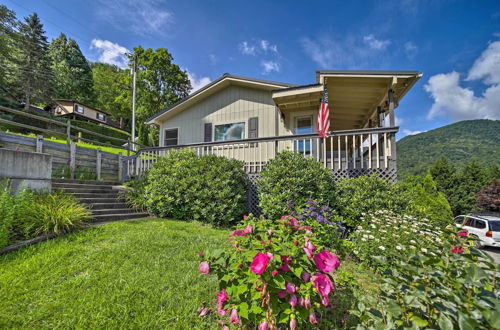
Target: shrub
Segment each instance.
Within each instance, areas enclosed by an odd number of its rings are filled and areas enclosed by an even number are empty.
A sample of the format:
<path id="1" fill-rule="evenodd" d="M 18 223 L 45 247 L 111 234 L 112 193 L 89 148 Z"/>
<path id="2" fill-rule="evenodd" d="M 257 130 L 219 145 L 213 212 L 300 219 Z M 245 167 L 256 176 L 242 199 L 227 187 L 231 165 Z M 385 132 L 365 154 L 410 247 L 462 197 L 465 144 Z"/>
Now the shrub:
<path id="1" fill-rule="evenodd" d="M 309 198 L 316 201 L 322 205 L 332 205 L 335 200 L 335 184 L 334 179 L 328 169 L 323 168 L 322 164 L 311 158 L 307 158 L 299 153 L 286 151 L 280 153 L 265 166 L 261 173 L 257 183 L 261 211 L 269 218 L 277 219 L 283 214 L 288 213 L 288 202 L 293 200 L 298 207 L 304 205 Z"/>
<path id="2" fill-rule="evenodd" d="M 9 244 L 11 236 L 10 229 L 14 218 L 15 210 L 15 200 L 11 193 L 6 181 L 0 181 L 0 249 L 1 249 Z"/>
<path id="3" fill-rule="evenodd" d="M 125 200 L 128 205 L 133 208 L 139 210 L 143 211 L 147 210 L 147 202 L 148 200 L 145 191 L 148 182 L 146 176 L 138 179 L 130 181 L 124 184 L 129 188 L 119 193 Z"/>
<path id="4" fill-rule="evenodd" d="M 147 208 L 148 212 L 161 217 L 170 217 L 182 220 L 197 220 L 218 225 L 226 225 L 241 217 L 246 210 L 246 190 L 248 183 L 247 175 L 243 170 L 243 162 L 213 155 L 197 155 L 195 150 L 175 150 L 163 157 L 148 171 L 144 190 Z"/>
<path id="5" fill-rule="evenodd" d="M 382 283 L 378 292 L 364 296 L 352 312 L 360 318 L 361 325 L 368 328 L 389 328 L 393 329 L 422 328 L 463 329 L 498 328 L 500 301 L 495 293 L 499 290 L 495 279 L 498 268 L 491 257 L 482 252 L 470 247 L 473 243 L 467 240 L 464 233 L 457 234 L 449 229 L 434 231 L 427 221 L 405 216 L 401 217 L 391 213 L 382 211 L 374 215 L 368 215 L 367 229 L 360 228 L 354 236 L 357 254 L 360 258 L 381 271 Z M 378 237 L 381 242 L 375 242 Z"/>
<path id="6" fill-rule="evenodd" d="M 27 189 L 20 198 L 30 199 L 31 203 L 29 206 L 25 205 L 22 209 L 18 209 L 16 214 L 15 225 L 24 238 L 31 238 L 39 235 L 52 233 L 59 234 L 67 232 L 73 229 L 82 227 L 85 222 L 91 218 L 91 213 L 84 205 L 79 203 L 73 196 L 60 191 L 50 193 L 44 192 L 31 192 Z"/>
<path id="7" fill-rule="evenodd" d="M 286 324 L 292 329 L 301 328 L 307 324 L 323 323 L 327 316 L 327 309 L 334 295 L 334 271 L 340 264 L 337 256 L 321 246 L 314 233 L 310 228 L 291 216 L 283 216 L 280 221 L 259 219 L 250 216 L 228 237 L 232 248 L 228 251 L 219 251 L 200 253 L 202 260 L 199 269 L 201 274 L 215 273 L 218 277 L 220 290 L 217 295 L 217 313 L 222 320 L 218 322 L 229 322 L 242 325 L 247 328 L 272 329 L 277 327 L 282 329 Z M 209 312 L 206 306 L 204 312 Z"/>
<path id="8" fill-rule="evenodd" d="M 130 134 L 129 133 L 116 128 L 111 127 L 97 124 L 95 123 L 78 120 L 71 120 L 71 124 L 77 127 L 89 130 L 93 132 L 97 133 L 111 137 L 126 140 L 130 138 Z M 122 142 L 111 139 L 108 139 L 94 135 L 83 132 L 81 132 L 83 138 L 93 140 L 118 146 L 121 146 L 127 142 Z M 77 135 L 79 131 L 77 130 L 73 130 L 71 135 Z"/>

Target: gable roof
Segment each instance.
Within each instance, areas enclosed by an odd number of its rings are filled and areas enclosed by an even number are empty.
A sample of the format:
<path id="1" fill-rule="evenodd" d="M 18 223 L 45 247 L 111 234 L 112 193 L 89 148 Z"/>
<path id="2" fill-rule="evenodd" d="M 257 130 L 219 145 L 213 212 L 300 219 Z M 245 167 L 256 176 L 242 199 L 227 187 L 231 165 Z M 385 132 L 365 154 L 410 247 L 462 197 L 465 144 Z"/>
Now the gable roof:
<path id="1" fill-rule="evenodd" d="M 271 91 L 273 90 L 294 87 L 298 85 L 272 81 L 240 76 L 225 73 L 222 76 L 182 99 L 168 107 L 160 111 L 146 120 L 146 124 L 154 124 L 159 118 L 172 113 L 182 111 L 190 105 L 193 105 L 210 95 L 214 92 L 226 86 L 233 84 L 237 84 L 253 87 L 267 89 Z"/>

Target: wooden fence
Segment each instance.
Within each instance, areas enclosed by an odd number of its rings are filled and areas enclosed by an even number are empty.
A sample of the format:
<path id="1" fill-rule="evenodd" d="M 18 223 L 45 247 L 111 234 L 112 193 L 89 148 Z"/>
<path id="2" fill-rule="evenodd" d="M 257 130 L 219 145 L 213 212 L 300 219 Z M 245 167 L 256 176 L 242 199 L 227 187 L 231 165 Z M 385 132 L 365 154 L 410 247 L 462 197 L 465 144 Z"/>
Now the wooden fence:
<path id="1" fill-rule="evenodd" d="M 57 173 L 69 173 L 69 178 L 74 178 L 83 173 L 94 175 L 97 180 L 116 181 L 121 181 L 122 175 L 122 166 L 123 162 L 121 154 L 114 154 L 103 152 L 99 149 L 93 150 L 76 146 L 75 142 L 70 142 L 70 144 L 63 144 L 44 140 L 43 136 L 39 135 L 35 138 L 22 136 L 0 132 L 0 148 L 5 148 L 15 150 L 46 153 L 52 155 L 52 166 L 53 176 Z"/>

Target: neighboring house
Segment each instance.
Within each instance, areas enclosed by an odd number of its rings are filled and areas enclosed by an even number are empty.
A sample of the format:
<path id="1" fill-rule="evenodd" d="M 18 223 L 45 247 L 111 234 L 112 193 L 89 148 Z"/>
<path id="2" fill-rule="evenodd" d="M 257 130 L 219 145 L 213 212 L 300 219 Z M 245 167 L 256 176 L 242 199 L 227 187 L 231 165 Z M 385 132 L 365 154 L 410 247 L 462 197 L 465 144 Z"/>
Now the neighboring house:
<path id="1" fill-rule="evenodd" d="M 316 159 L 335 172 L 342 172 L 341 176 L 350 176 L 373 172 L 395 179 L 396 171 L 395 133 L 399 130 L 395 123 L 394 110 L 406 94 L 422 75 L 416 71 L 328 71 L 316 71 L 316 83 L 308 85 L 296 85 L 225 74 L 221 77 L 150 118 L 146 123 L 157 125 L 160 129 L 160 148 L 146 150 L 142 153 L 161 155 L 173 148 L 189 146 L 201 153 L 212 153 L 245 161 L 248 172 L 257 172 L 281 150 L 294 150 Z M 322 94 L 325 87 L 328 92 L 331 124 L 331 134 L 325 139 L 320 139 L 317 133 L 316 124 Z M 151 161 L 144 162 L 140 161 L 136 170 L 140 172 L 150 166 Z"/>
<path id="2" fill-rule="evenodd" d="M 112 121 L 109 114 L 104 111 L 100 110 L 94 108 L 77 101 L 69 99 L 56 99 L 50 107 L 54 115 L 57 116 L 66 117 L 70 119 L 75 119 L 93 122 L 99 124 L 103 124 L 117 128 L 120 128 L 116 123 Z"/>

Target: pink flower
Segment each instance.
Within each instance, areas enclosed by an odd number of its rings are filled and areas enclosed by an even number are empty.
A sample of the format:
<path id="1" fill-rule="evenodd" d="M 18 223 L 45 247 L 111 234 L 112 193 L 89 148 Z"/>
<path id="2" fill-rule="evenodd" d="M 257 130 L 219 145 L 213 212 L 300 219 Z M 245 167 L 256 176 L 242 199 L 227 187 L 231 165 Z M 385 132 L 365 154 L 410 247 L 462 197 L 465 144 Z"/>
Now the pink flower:
<path id="1" fill-rule="evenodd" d="M 296 247 L 299 243 L 296 239 L 293 243 Z"/>
<path id="2" fill-rule="evenodd" d="M 297 305 L 298 301 L 297 297 L 295 295 L 291 295 L 289 301 L 289 303 L 293 309 L 296 305 Z"/>
<path id="3" fill-rule="evenodd" d="M 277 276 L 279 272 L 277 270 L 273 270 L 271 274 L 273 275 L 271 276 Z"/>
<path id="4" fill-rule="evenodd" d="M 288 265 L 287 264 L 283 264 L 278 268 L 282 271 L 285 272 L 290 271 L 290 269 Z"/>
<path id="5" fill-rule="evenodd" d="M 340 264 L 337 255 L 329 252 L 328 250 L 325 250 L 315 255 L 314 260 L 316 265 L 321 271 L 326 273 L 331 272 L 341 265 Z"/>
<path id="6" fill-rule="evenodd" d="M 464 237 L 468 235 L 469 234 L 465 231 L 461 231 L 457 233 L 461 236 L 465 236 Z"/>
<path id="7" fill-rule="evenodd" d="M 313 256 L 314 256 L 312 251 L 306 248 L 303 249 L 305 253 L 309 259 L 313 258 Z"/>
<path id="8" fill-rule="evenodd" d="M 268 259 L 273 259 L 274 256 L 273 255 L 271 252 L 266 252 L 266 255 L 270 258 Z"/>
<path id="9" fill-rule="evenodd" d="M 311 228 L 310 226 L 303 226 L 302 229 L 305 230 L 306 233 L 308 234 L 312 233 Z"/>
<path id="10" fill-rule="evenodd" d="M 292 218 L 289 220 L 289 224 L 290 224 L 292 230 L 298 230 L 299 224 L 298 220 L 296 218 Z"/>
<path id="11" fill-rule="evenodd" d="M 265 321 L 264 321 L 258 325 L 258 330 L 268 330 L 268 323 Z"/>
<path id="12" fill-rule="evenodd" d="M 227 325 L 225 326 L 220 330 L 230 330 L 230 329 Z"/>
<path id="13" fill-rule="evenodd" d="M 298 304 L 300 307 L 304 307 L 305 300 L 302 296 L 301 297 L 300 296 L 298 300 Z"/>
<path id="14" fill-rule="evenodd" d="M 249 234 L 253 232 L 253 227 L 251 225 L 247 225 L 244 229 L 244 233 L 247 234 Z"/>
<path id="15" fill-rule="evenodd" d="M 234 324 L 236 324 L 240 323 L 240 319 L 237 310 L 233 308 L 230 313 L 230 322 Z"/>
<path id="16" fill-rule="evenodd" d="M 222 291 L 218 292 L 217 295 L 217 310 L 220 315 L 223 316 L 226 314 L 226 310 L 223 310 L 222 307 L 224 302 L 228 300 L 228 296 L 224 288 Z"/>
<path id="17" fill-rule="evenodd" d="M 198 252 L 198 256 L 201 257 L 205 256 L 204 255 L 202 252 Z"/>
<path id="18" fill-rule="evenodd" d="M 208 308 L 201 308 L 201 306 L 198 310 L 199 314 L 199 317 L 203 317 L 203 316 L 207 315 L 207 314 L 209 310 Z"/>
<path id="19" fill-rule="evenodd" d="M 293 317 L 290 321 L 289 326 L 291 330 L 295 330 L 297 326 L 297 320 L 294 318 Z"/>
<path id="20" fill-rule="evenodd" d="M 464 248 L 463 250 L 462 246 L 458 245 L 456 246 L 455 246 L 451 249 L 452 253 L 456 254 L 457 253 L 461 254 L 464 253 Z"/>
<path id="21" fill-rule="evenodd" d="M 309 297 L 306 297 L 304 300 L 304 306 L 306 309 L 310 309 L 311 307 L 311 301 Z"/>
<path id="22" fill-rule="evenodd" d="M 286 292 L 290 294 L 291 294 L 296 292 L 296 288 L 292 283 L 288 282 L 287 284 L 286 282 Z"/>
<path id="23" fill-rule="evenodd" d="M 258 252 L 251 263 L 250 266 L 251 271 L 256 274 L 261 274 L 265 271 L 270 259 L 266 254 L 259 252 Z"/>
<path id="24" fill-rule="evenodd" d="M 206 261 L 204 261 L 200 263 L 199 268 L 199 272 L 202 274 L 208 274 L 210 271 L 210 267 L 208 262 Z"/>
<path id="25" fill-rule="evenodd" d="M 247 215 L 243 215 L 243 219 L 245 220 L 249 217 Z"/>
<path id="26" fill-rule="evenodd" d="M 305 244 L 305 248 L 310 249 L 308 250 L 314 251 L 316 248 L 314 244 L 312 242 L 308 241 Z"/>
<path id="27" fill-rule="evenodd" d="M 309 282 L 309 281 L 311 277 L 311 275 L 309 273 L 305 272 L 302 273 L 302 278 L 304 281 L 305 282 Z"/>
<path id="28" fill-rule="evenodd" d="M 277 293 L 279 294 L 277 294 L 280 299 L 286 298 L 285 297 L 285 290 L 282 290 Z"/>
<path id="29" fill-rule="evenodd" d="M 329 304 L 329 300 L 328 296 L 324 296 L 320 299 L 322 300 L 322 304 L 325 306 L 328 306 Z"/>
<path id="30" fill-rule="evenodd" d="M 246 233 L 243 231 L 239 229 L 238 229 L 234 231 L 228 236 L 246 236 Z"/>
<path id="31" fill-rule="evenodd" d="M 334 286 L 330 279 L 327 275 L 320 273 L 316 273 L 316 274 L 312 279 L 314 286 L 318 292 L 322 297 L 326 297 L 334 288 Z"/>
<path id="32" fill-rule="evenodd" d="M 267 232 L 268 236 L 272 236 L 273 232 L 272 230 L 267 230 Z M 267 322 L 266 323 L 267 325 Z"/>
<path id="33" fill-rule="evenodd" d="M 282 272 L 290 271 L 290 269 L 288 265 L 292 263 L 292 260 L 290 256 L 289 256 L 284 255 L 280 256 L 282 263 L 282 264 L 279 268 Z"/>
<path id="34" fill-rule="evenodd" d="M 313 324 L 317 324 L 318 322 L 318 320 L 317 320 L 315 312 L 311 312 L 313 313 L 310 313 L 309 318 L 309 322 Z"/>

